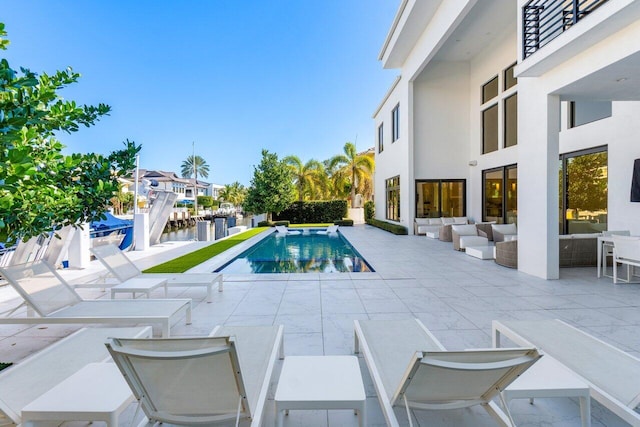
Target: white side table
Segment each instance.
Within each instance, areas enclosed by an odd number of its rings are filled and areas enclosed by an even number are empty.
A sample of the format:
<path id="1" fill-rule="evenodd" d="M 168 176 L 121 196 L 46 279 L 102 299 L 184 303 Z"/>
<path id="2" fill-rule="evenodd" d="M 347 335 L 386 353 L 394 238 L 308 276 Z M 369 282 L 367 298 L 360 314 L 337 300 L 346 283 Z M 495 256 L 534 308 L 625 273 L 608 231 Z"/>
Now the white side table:
<path id="1" fill-rule="evenodd" d="M 165 296 L 166 298 L 168 295 L 167 282 L 169 281 L 165 278 L 148 278 L 134 277 L 112 287 L 111 288 L 111 299 L 114 299 L 116 293 L 132 293 L 134 299 L 136 293 L 144 293 L 148 299 L 151 292 L 161 286 L 164 286 Z"/>
<path id="2" fill-rule="evenodd" d="M 465 248 L 466 254 L 470 256 L 484 260 L 491 259 L 495 259 L 494 250 L 495 246 L 473 246 Z"/>
<path id="3" fill-rule="evenodd" d="M 90 363 L 57 385 L 23 408 L 21 413 L 24 427 L 32 426 L 38 421 L 89 421 L 87 422 L 98 421 L 106 422 L 108 427 L 117 427 L 119 414 L 130 404 L 136 401 L 126 381 L 115 364 L 107 362 L 103 363 Z"/>
<path id="4" fill-rule="evenodd" d="M 275 401 L 278 427 L 282 427 L 284 422 L 284 416 L 289 410 L 344 409 L 354 409 L 359 417 L 359 426 L 364 427 L 366 423 L 366 398 L 357 356 L 287 356 L 284 361 L 275 396 Z"/>
<path id="5" fill-rule="evenodd" d="M 587 427 L 591 426 L 590 403 L 590 391 L 589 386 L 570 370 L 547 354 L 542 357 L 513 382 L 502 392 L 507 405 L 509 400 L 519 398 L 529 398 L 532 404 L 535 397 L 579 397 L 582 426 Z"/>
<path id="6" fill-rule="evenodd" d="M 436 232 L 428 232 L 424 235 L 426 235 L 426 237 L 433 239 L 438 239 L 439 237 L 439 231 L 434 231 Z"/>

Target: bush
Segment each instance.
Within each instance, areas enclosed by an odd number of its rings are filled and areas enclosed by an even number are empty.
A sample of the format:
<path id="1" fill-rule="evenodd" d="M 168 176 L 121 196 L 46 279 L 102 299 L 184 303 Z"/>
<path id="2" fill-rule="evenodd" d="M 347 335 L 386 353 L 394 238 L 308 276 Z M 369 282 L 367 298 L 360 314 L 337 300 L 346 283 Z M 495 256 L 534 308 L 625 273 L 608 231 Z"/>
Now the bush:
<path id="1" fill-rule="evenodd" d="M 273 214 L 273 220 L 288 220 L 293 224 L 320 223 L 330 223 L 345 218 L 347 214 L 347 200 L 336 200 L 334 201 L 311 201 L 295 202 L 286 209 L 278 214 Z"/>
<path id="2" fill-rule="evenodd" d="M 398 235 L 408 235 L 408 229 L 404 226 L 383 221 L 372 218 L 366 221 L 368 224 L 392 233 Z"/>
<path id="3" fill-rule="evenodd" d="M 260 227 L 272 227 L 274 226 L 272 222 L 265 220 L 266 221 L 262 221 L 258 222 L 257 226 Z"/>
<path id="4" fill-rule="evenodd" d="M 289 227 L 290 223 L 290 221 L 286 220 L 280 220 L 273 222 L 273 226 L 282 226 Z"/>
<path id="5" fill-rule="evenodd" d="M 364 205 L 364 215 L 365 221 L 369 221 L 370 219 L 374 219 L 375 215 L 375 205 L 373 201 L 366 201 Z"/>
<path id="6" fill-rule="evenodd" d="M 334 221 L 334 224 L 340 226 L 353 226 L 354 222 L 352 219 L 341 219 L 343 220 Z"/>

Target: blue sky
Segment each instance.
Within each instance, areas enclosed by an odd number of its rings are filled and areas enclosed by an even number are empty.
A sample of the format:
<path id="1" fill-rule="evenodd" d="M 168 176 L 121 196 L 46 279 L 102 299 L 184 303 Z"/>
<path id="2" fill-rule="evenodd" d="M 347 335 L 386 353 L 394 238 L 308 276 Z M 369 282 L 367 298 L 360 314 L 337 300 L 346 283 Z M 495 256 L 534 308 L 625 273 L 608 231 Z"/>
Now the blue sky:
<path id="1" fill-rule="evenodd" d="M 346 141 L 356 142 L 360 151 L 374 145 L 374 125 L 371 116 L 399 71 L 383 69 L 377 58 L 398 6 L 399 0 L 226 0 L 154 1 L 3 0 L 2 20 L 12 44 L 1 54 L 15 70 L 22 65 L 36 72 L 50 72 L 70 66 L 83 75 L 79 83 L 62 91 L 64 98 L 84 104 L 108 103 L 114 111 L 92 128 L 84 128 L 74 135 L 59 134 L 68 151 L 106 153 L 121 148 L 126 137 L 142 145 L 140 168 L 179 171 L 182 161 L 194 151 L 211 165 L 208 181 L 226 185 L 236 180 L 248 186 L 263 147 L 281 156 L 296 155 L 304 161 L 314 158 L 320 161 L 341 153 Z"/>

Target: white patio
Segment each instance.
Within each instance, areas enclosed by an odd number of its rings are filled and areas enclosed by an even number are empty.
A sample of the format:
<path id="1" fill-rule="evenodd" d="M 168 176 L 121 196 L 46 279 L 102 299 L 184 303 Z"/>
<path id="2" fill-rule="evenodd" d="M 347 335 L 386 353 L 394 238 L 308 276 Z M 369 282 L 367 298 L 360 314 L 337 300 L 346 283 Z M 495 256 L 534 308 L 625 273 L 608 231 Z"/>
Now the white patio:
<path id="1" fill-rule="evenodd" d="M 206 304 L 206 290 L 199 288 L 169 288 L 169 297 L 191 297 L 194 301 L 192 325 L 177 322 L 170 331 L 173 337 L 208 335 L 215 325 L 284 325 L 284 355 L 352 355 L 354 340 L 354 319 L 420 319 L 448 350 L 491 347 L 491 320 L 520 320 L 561 319 L 635 356 L 640 356 L 640 334 L 636 333 L 640 322 L 640 285 L 614 284 L 610 278 L 596 279 L 596 268 L 561 269 L 560 280 L 547 281 L 496 265 L 493 261 L 476 259 L 453 250 L 451 244 L 418 236 L 398 236 L 367 226 L 339 228 L 377 272 L 373 273 L 333 274 L 296 274 L 225 276 L 224 292 L 214 292 L 212 304 Z M 18 363 L 21 359 L 78 329 L 78 325 L 0 325 L 0 360 Z M 511 410 L 517 425 L 581 426 L 579 405 L 576 398 L 536 399 L 534 406 L 525 399 L 512 401 Z M 494 426 L 496 422 L 479 407 L 471 410 L 433 411 L 414 411 L 419 426 Z M 357 419 L 351 410 L 336 411 L 292 411 L 285 421 L 285 426 L 357 426 Z M 183 242 L 159 245 L 144 253 L 132 252 L 131 257 L 142 269 L 203 244 Z M 367 396 L 367 426 L 381 426 L 385 424 L 366 365 L 359 358 Z M 592 399 L 592 426 L 620 426 L 627 425 Z M 16 305 L 21 301 L 8 286 L 0 289 L 0 312 Z M 61 272 L 68 279 L 77 283 L 84 275 L 96 276 L 102 269 L 95 260 L 89 270 Z M 275 380 L 270 389 L 265 426 L 275 425 L 274 397 Z M 109 298 L 109 294 L 98 289 L 78 289 L 84 298 Z M 122 425 L 128 425 L 134 410 L 133 405 L 120 417 Z M 159 289 L 153 296 L 163 297 L 163 291 Z"/>

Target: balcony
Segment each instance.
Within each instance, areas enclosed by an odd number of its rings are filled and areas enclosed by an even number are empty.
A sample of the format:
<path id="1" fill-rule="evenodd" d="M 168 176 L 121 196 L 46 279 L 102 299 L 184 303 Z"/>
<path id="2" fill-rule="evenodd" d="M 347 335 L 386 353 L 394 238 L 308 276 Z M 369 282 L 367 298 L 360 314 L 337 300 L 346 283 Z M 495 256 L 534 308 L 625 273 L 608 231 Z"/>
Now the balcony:
<path id="1" fill-rule="evenodd" d="M 523 48 L 523 60 L 527 58 L 577 23 L 609 0 L 531 0 L 522 8 Z"/>

